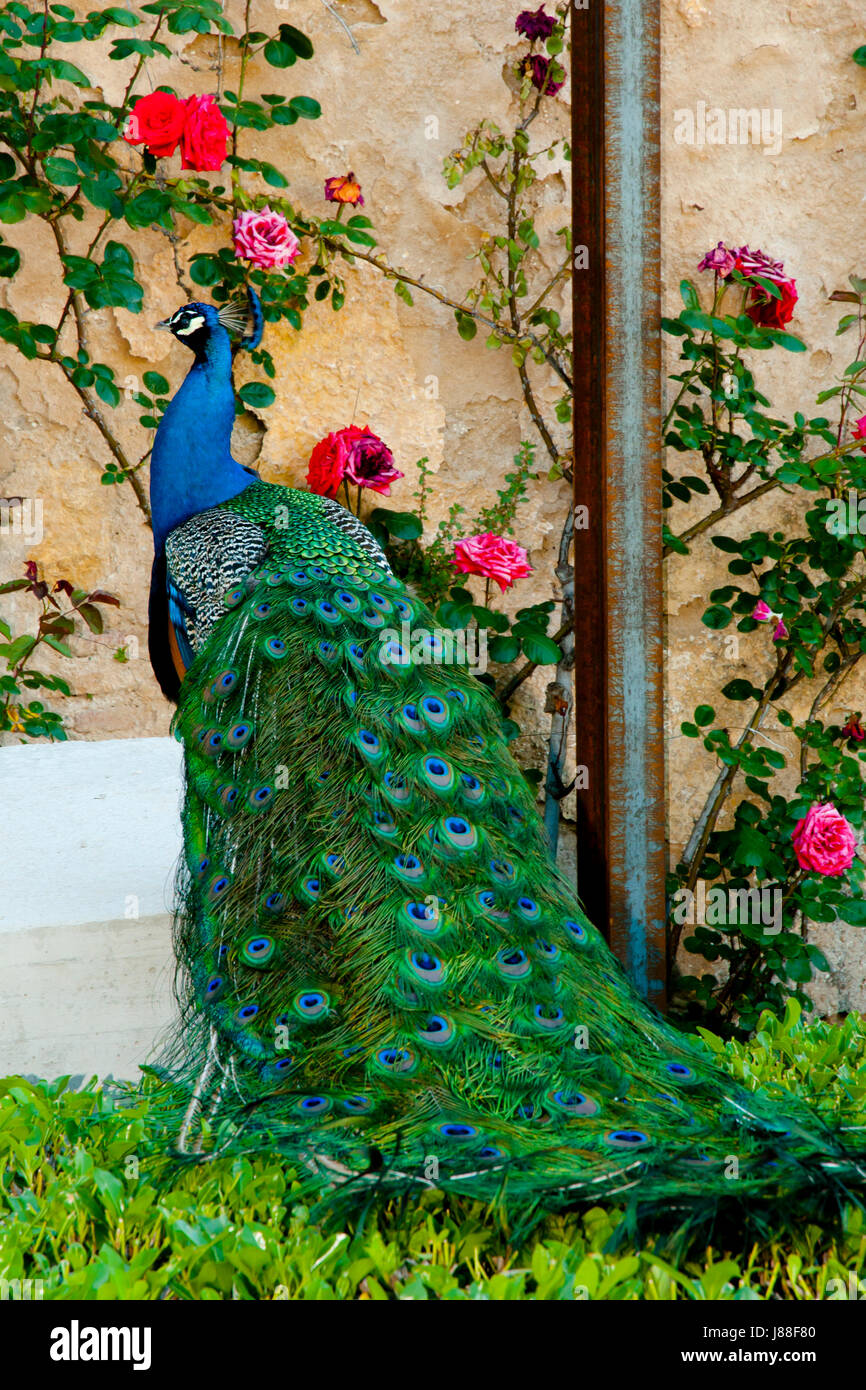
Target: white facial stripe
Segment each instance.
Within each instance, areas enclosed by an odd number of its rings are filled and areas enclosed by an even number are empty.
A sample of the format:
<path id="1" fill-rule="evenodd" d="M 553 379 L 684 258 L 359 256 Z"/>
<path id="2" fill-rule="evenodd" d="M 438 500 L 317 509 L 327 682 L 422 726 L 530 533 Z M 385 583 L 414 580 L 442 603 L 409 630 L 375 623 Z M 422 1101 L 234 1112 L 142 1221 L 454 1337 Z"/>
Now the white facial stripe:
<path id="1" fill-rule="evenodd" d="M 178 336 L 187 336 L 204 325 L 205 321 L 204 317 L 200 315 L 195 315 L 183 327 L 179 327 L 175 330 Z"/>

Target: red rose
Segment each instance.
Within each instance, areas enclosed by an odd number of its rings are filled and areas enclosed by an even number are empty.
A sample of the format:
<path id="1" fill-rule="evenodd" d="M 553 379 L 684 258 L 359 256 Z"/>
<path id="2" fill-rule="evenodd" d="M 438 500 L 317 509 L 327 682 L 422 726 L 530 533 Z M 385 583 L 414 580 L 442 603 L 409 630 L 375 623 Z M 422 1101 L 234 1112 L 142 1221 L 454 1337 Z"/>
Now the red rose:
<path id="1" fill-rule="evenodd" d="M 307 476 L 307 482 L 312 492 L 331 498 L 336 498 L 345 473 L 348 450 L 347 442 L 344 438 L 345 430 L 327 435 L 314 447 L 310 459 Z"/>
<path id="2" fill-rule="evenodd" d="M 182 136 L 182 167 L 200 172 L 220 170 L 226 156 L 229 127 L 211 94 L 189 97 L 186 106 L 186 119 Z"/>
<path id="3" fill-rule="evenodd" d="M 137 100 L 127 120 L 122 136 L 129 144 L 144 144 L 149 153 L 157 157 L 166 157 L 173 154 L 182 136 L 187 115 L 187 104 L 168 92 L 156 91 Z"/>
<path id="4" fill-rule="evenodd" d="M 781 297 L 777 298 L 759 286 L 754 286 L 751 291 L 744 312 L 756 325 L 771 328 L 782 329 L 791 321 L 798 298 L 794 280 L 774 280 L 775 287 L 780 291 Z"/>

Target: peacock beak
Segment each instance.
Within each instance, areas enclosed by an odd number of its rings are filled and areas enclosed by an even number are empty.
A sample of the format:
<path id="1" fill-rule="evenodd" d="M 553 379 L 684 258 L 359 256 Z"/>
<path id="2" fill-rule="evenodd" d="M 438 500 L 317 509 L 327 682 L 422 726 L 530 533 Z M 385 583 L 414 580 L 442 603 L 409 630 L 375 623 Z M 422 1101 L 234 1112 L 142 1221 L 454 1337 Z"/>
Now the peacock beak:
<path id="1" fill-rule="evenodd" d="M 169 319 L 165 319 L 157 322 L 154 326 L 157 330 L 170 330 L 171 326 Z"/>

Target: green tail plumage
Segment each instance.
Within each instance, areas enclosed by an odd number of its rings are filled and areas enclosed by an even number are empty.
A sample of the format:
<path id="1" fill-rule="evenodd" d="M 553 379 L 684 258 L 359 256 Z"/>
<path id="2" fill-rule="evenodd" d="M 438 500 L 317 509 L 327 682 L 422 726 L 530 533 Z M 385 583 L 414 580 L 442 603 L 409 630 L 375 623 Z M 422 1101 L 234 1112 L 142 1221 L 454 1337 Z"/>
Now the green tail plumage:
<path id="1" fill-rule="evenodd" d="M 176 947 L 186 982 L 175 1060 L 189 1084 L 189 1105 L 175 1143 L 185 1155 L 279 1149 L 298 1165 L 313 1190 L 358 1206 L 368 1195 L 438 1188 L 499 1203 L 505 1215 L 619 1196 L 662 1205 L 725 1197 L 767 1197 L 861 1183 L 866 1168 L 811 1115 L 740 1088 L 640 1000 L 552 860 L 531 792 L 508 751 L 496 702 L 465 666 L 452 659 L 428 612 L 313 495 L 257 483 L 219 509 L 260 526 L 268 543 L 267 559 L 234 588 L 183 682 L 175 730 L 186 748 L 185 847 Z"/>

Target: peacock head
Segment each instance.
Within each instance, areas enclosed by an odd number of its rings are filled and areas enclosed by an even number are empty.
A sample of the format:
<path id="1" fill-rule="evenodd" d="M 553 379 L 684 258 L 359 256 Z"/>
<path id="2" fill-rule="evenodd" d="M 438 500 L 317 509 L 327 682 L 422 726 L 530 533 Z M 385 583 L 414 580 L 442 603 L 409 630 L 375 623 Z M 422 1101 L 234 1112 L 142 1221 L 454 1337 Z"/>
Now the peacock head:
<path id="1" fill-rule="evenodd" d="M 251 351 L 261 340 L 263 328 L 263 315 L 258 295 L 251 287 L 247 287 L 248 306 L 230 300 L 219 308 L 200 302 L 192 302 L 184 305 L 167 318 L 157 323 L 156 328 L 169 331 L 199 357 L 204 356 L 211 342 L 222 335 L 243 333 L 248 321 L 252 323 L 250 331 L 241 338 L 239 346 Z"/>

